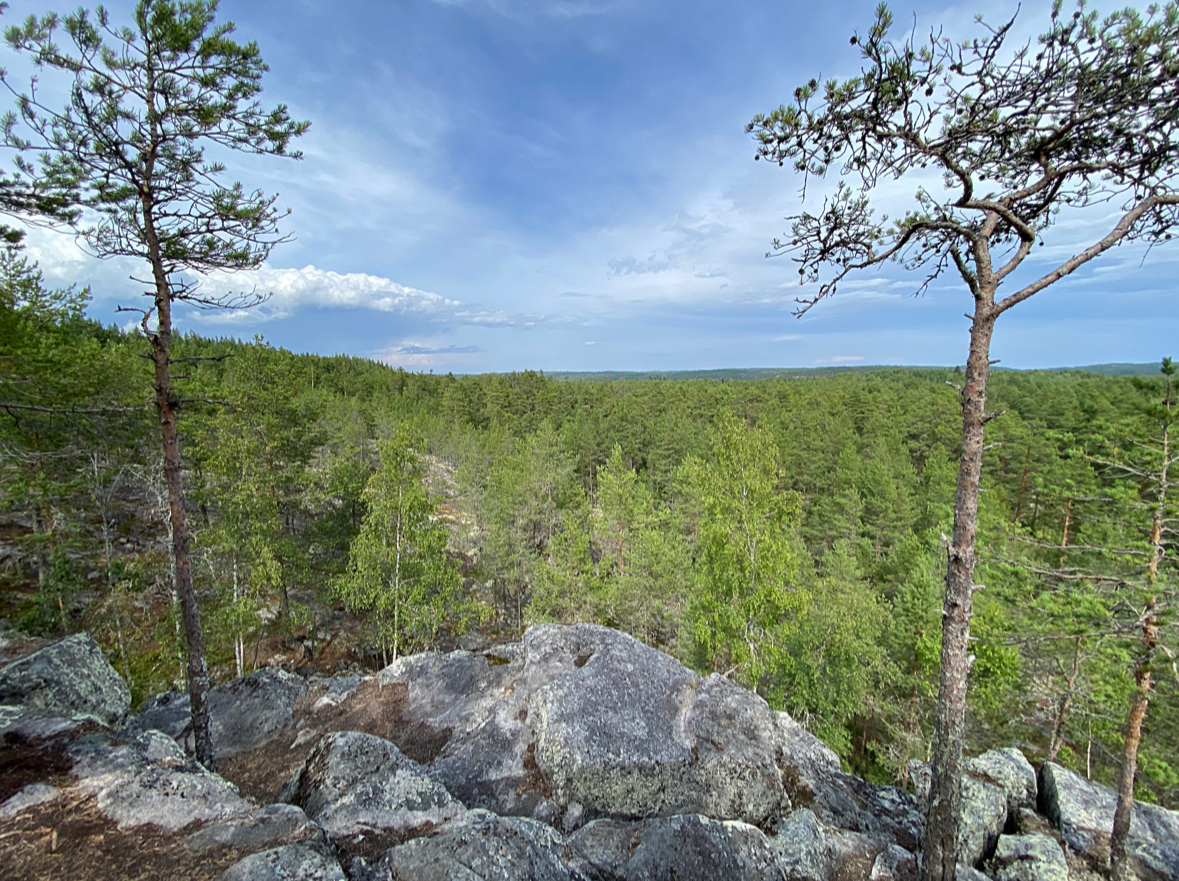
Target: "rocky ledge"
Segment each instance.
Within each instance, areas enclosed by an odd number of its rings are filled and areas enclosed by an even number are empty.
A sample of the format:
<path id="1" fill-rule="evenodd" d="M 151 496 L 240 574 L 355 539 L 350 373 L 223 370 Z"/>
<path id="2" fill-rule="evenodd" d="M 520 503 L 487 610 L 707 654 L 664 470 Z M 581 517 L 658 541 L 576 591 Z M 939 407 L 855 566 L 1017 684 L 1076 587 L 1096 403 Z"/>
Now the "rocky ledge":
<path id="1" fill-rule="evenodd" d="M 376 676 L 305 680 L 277 670 L 261 671 L 212 690 L 210 702 L 219 776 L 190 760 L 186 696 L 162 694 L 128 717 L 127 690 L 89 636 L 78 634 L 0 668 L 0 822 L 0 875 L 6 878 L 127 878 L 173 876 L 180 865 L 188 878 L 385 881 L 724 879 L 807 881 L 915 881 L 926 768 L 913 766 L 916 795 L 844 775 L 834 754 L 793 720 L 722 676 L 700 677 L 667 656 L 607 627 L 581 625 L 532 627 L 522 641 L 485 652 L 427 653 L 399 659 Z M 1087 881 L 1106 861 L 1114 793 L 1051 763 L 1036 771 L 1018 749 L 994 750 L 968 762 L 960 881 Z M 1179 813 L 1139 804 L 1132 830 L 1135 867 L 1143 881 L 1179 881 Z"/>

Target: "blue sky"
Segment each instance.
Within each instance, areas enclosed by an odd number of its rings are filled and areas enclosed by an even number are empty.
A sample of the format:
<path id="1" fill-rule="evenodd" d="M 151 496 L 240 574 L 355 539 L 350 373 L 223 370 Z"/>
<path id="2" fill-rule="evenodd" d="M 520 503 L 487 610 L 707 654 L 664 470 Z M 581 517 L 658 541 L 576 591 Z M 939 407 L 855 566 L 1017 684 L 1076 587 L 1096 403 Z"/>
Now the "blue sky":
<path id="1" fill-rule="evenodd" d="M 825 3 L 485 0 L 221 0 L 220 19 L 237 23 L 239 39 L 256 40 L 269 66 L 263 98 L 313 122 L 300 161 L 233 157 L 229 172 L 249 186 L 279 193 L 293 241 L 275 250 L 257 274 L 206 281 L 210 289 L 253 287 L 274 293 L 267 305 L 241 313 L 183 312 L 181 326 L 211 335 L 263 336 L 291 350 L 363 355 L 417 370 L 456 371 L 655 369 L 842 364 L 957 364 L 965 359 L 969 295 L 949 278 L 915 300 L 919 280 L 894 267 L 860 276 L 799 320 L 790 314 L 799 289 L 792 263 L 764 253 L 802 203 L 794 173 L 757 162 L 744 126 L 755 112 L 771 110 L 810 77 L 850 75 L 859 63 L 847 37 L 871 23 L 875 1 Z M 1119 248 L 1003 317 L 992 350 L 1006 367 L 1032 367 L 1156 359 L 1175 352 L 1177 248 L 1168 246 L 1145 256 L 1141 249 Z M 51 282 L 91 284 L 95 317 L 114 322 L 116 305 L 139 305 L 138 266 L 83 255 L 69 235 L 35 229 L 28 242 Z M 892 4 L 898 20 L 966 35 L 976 11 L 997 22 L 1015 5 L 980 1 L 958 6 Z M 1063 222 L 1036 254 L 1040 271 L 1100 236 L 1114 221 L 1101 210 Z M 1019 26 L 1034 35 L 1046 19 L 1048 2 L 1024 3 Z M 12 0 L 5 21 L 70 5 Z M 126 21 L 131 2 L 107 3 L 115 21 Z M 6 56 L 4 66 L 17 74 L 20 61 Z"/>

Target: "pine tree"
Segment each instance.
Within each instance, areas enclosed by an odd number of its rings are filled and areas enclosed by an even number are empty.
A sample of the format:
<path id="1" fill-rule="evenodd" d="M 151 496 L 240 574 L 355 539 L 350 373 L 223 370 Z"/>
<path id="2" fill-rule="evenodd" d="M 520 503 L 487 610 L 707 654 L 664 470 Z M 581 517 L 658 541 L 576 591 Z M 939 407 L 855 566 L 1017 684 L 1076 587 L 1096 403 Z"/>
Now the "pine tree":
<path id="1" fill-rule="evenodd" d="M 193 583 L 177 418 L 183 400 L 174 387 L 172 373 L 173 311 L 177 302 L 225 308 L 253 305 L 256 295 L 203 296 L 197 283 L 181 273 L 244 270 L 258 267 L 281 240 L 274 197 L 219 182 L 226 166 L 205 156 L 205 148 L 298 158 L 288 149 L 292 139 L 304 133 L 309 123 L 291 120 L 285 105 L 265 112 L 257 100 L 265 67 L 256 44 L 234 43 L 232 23 L 214 24 L 218 0 L 139 0 L 130 26 L 116 28 L 102 6 L 92 15 L 84 9 L 60 19 L 54 12 L 7 29 L 5 36 L 13 50 L 29 53 L 37 69 L 59 72 L 69 79 L 70 103 L 61 111 L 45 105 L 35 88 L 18 96 L 19 119 L 10 113 L 5 120 L 6 144 L 41 153 L 35 179 L 46 191 L 77 192 L 79 203 L 98 213 L 98 224 L 80 229 L 84 243 L 99 257 L 125 256 L 145 261 L 150 269 L 150 307 L 141 311 L 143 332 L 149 342 L 168 490 L 176 579 L 186 633 L 188 685 L 197 759 L 207 767 L 214 767 L 206 695 L 209 683 L 203 631 Z M 59 26 L 73 45 L 73 52 L 61 49 L 55 40 Z"/>
<path id="2" fill-rule="evenodd" d="M 756 140 L 756 158 L 792 167 L 807 179 L 843 172 L 817 212 L 794 216 L 789 236 L 773 242 L 773 251 L 793 254 L 801 283 L 814 285 L 799 301 L 801 314 L 831 295 L 848 275 L 892 261 L 922 272 L 918 293 L 946 272 L 957 272 L 971 300 L 969 348 L 961 384 L 961 447 L 954 519 L 945 583 L 941 674 L 922 874 L 924 881 L 953 881 L 956 869 L 968 687 L 980 487 L 984 453 L 991 343 L 999 317 L 1124 241 L 1166 241 L 1179 223 L 1179 87 L 1172 60 L 1179 43 L 1179 4 L 1150 6 L 1145 17 L 1129 8 L 1103 18 L 1080 2 L 1073 15 L 1062 15 L 1062 0 L 1054 0 L 1049 29 L 1036 44 L 1009 45 L 1014 19 L 995 27 L 979 22 L 975 37 L 961 40 L 936 29 L 925 38 L 889 39 L 894 17 L 882 2 L 866 35 L 850 37 L 861 54 L 861 73 L 844 81 L 812 79 L 794 90 L 792 103 L 753 118 L 746 128 Z M 1050 235 L 1063 210 L 1115 203 L 1121 215 L 1105 235 L 1008 293 L 1003 286 Z M 889 216 L 873 207 L 879 184 L 888 180 L 890 192 L 906 177 L 912 182 L 912 203 Z M 929 187 L 928 175 L 936 172 L 946 186 Z"/>

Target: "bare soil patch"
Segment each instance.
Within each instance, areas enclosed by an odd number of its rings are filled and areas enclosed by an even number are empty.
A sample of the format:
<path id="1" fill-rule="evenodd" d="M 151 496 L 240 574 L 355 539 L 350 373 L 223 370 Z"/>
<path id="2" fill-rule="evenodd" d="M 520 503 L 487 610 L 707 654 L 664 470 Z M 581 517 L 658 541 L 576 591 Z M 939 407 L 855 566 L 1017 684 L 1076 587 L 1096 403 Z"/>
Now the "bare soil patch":
<path id="1" fill-rule="evenodd" d="M 48 879 L 69 879 L 73 881 L 154 881 L 182 876 L 193 881 L 212 881 L 245 855 L 232 848 L 215 848 L 200 852 L 192 852 L 185 843 L 186 830 L 166 834 L 154 826 L 142 826 L 122 831 L 99 811 L 93 796 L 66 792 L 54 801 L 33 807 L 5 823 L 0 836 L 0 876 L 9 881 L 44 881 Z"/>
<path id="2" fill-rule="evenodd" d="M 261 804 L 273 802 L 280 787 L 304 762 L 310 751 L 323 735 L 338 731 L 358 731 L 381 737 L 394 743 L 408 757 L 424 764 L 434 760 L 452 736 L 449 728 L 439 730 L 405 717 L 409 705 L 408 688 L 403 682 L 378 687 L 377 679 L 365 679 L 342 703 L 312 709 L 327 691 L 322 685 L 313 685 L 295 707 L 292 726 L 272 741 L 254 750 L 219 760 L 218 771 L 224 778 L 236 784 L 243 795 Z"/>

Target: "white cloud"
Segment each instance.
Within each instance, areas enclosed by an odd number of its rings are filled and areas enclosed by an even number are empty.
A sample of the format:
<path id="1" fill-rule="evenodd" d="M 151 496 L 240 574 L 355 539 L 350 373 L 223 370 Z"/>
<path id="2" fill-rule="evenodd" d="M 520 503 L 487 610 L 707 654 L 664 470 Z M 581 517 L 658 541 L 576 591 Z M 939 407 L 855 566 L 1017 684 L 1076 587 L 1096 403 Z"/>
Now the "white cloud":
<path id="1" fill-rule="evenodd" d="M 247 310 L 226 310 L 202 313 L 205 321 L 247 324 L 287 317 L 306 307 L 365 309 L 382 312 L 418 315 L 428 320 L 491 327 L 518 326 L 531 327 L 543 320 L 544 316 L 482 309 L 441 295 L 400 284 L 384 277 L 362 273 L 339 273 L 309 265 L 300 269 L 278 268 L 265 265 L 258 270 L 240 274 L 214 274 L 201 278 L 200 294 L 204 296 L 227 297 L 253 291 L 269 297 L 261 306 Z"/>
<path id="2" fill-rule="evenodd" d="M 815 365 L 833 365 L 862 362 L 866 360 L 864 356 L 854 355 L 839 355 L 826 359 L 818 359 L 812 362 Z"/>

